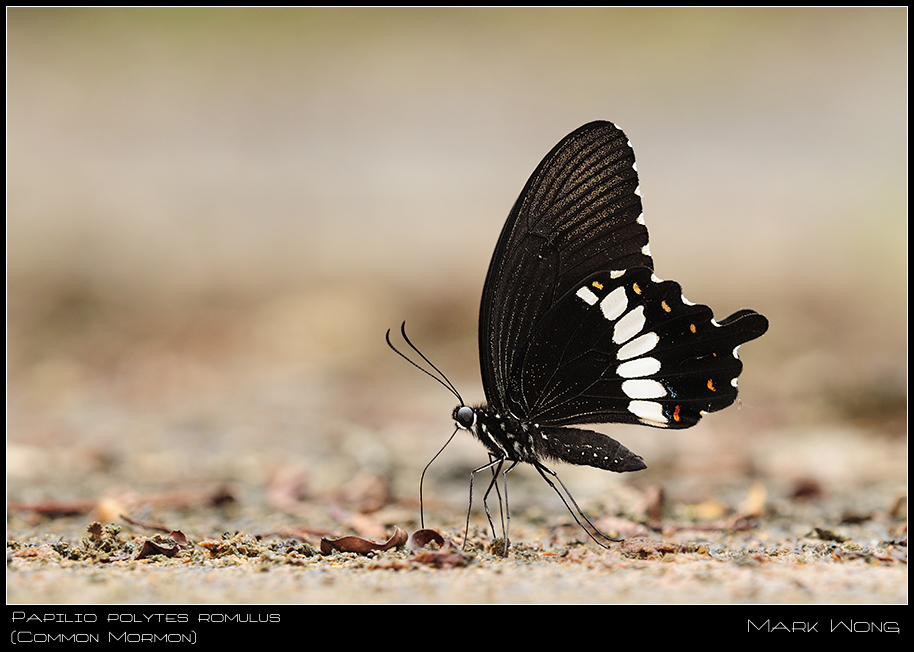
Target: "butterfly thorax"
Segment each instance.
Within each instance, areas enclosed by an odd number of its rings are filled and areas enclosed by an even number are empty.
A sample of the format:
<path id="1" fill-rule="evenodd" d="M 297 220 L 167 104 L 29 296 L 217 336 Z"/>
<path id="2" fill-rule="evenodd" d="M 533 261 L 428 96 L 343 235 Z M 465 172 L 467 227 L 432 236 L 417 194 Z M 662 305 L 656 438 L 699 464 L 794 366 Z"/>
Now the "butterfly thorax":
<path id="1" fill-rule="evenodd" d="M 469 431 L 482 442 L 496 458 L 532 463 L 542 458 L 541 444 L 542 436 L 538 424 L 523 421 L 509 414 L 505 415 L 497 413 L 488 406 L 469 408 L 465 406 L 458 406 L 454 411 L 453 416 L 458 427 Z"/>

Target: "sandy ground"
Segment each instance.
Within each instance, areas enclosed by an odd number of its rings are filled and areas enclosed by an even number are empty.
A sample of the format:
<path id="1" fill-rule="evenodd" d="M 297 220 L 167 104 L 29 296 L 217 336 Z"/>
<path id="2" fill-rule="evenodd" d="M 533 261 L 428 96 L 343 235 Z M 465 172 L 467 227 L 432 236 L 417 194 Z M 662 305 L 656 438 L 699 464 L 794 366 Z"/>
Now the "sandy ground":
<path id="1" fill-rule="evenodd" d="M 683 530 L 670 536 L 651 531 L 605 550 L 581 542 L 571 543 L 516 540 L 506 560 L 487 550 L 425 554 L 406 548 L 369 556 L 347 553 L 324 556 L 289 536 L 249 537 L 244 546 L 215 546 L 226 539 L 198 539 L 175 558 L 151 557 L 134 561 L 138 547 L 91 559 L 80 553 L 71 561 L 59 542 L 39 544 L 33 539 L 14 544 L 8 570 L 8 600 L 12 603 L 234 604 L 333 603 L 623 603 L 838 604 L 905 603 L 907 598 L 907 550 L 904 538 L 877 540 L 873 532 L 887 533 L 886 523 L 875 527 L 841 526 L 841 541 L 831 540 L 834 532 L 813 529 L 799 536 L 771 537 L 764 525 L 745 532 Z M 518 536 L 537 533 L 533 527 L 518 527 Z M 80 539 L 69 539 L 69 548 L 83 551 Z M 44 524 L 44 531 L 60 523 Z M 107 561 L 125 555 L 127 560 Z"/>
<path id="2" fill-rule="evenodd" d="M 8 521 L 8 601 L 12 603 L 245 604 L 322 603 L 566 603 L 897 604 L 907 602 L 906 488 L 892 477 L 904 477 L 904 439 L 861 431 L 828 433 L 804 447 L 770 430 L 764 447 L 752 454 L 740 453 L 740 440 L 733 441 L 734 450 L 694 451 L 695 468 L 674 476 L 663 469 L 663 453 L 644 455 L 658 467 L 627 478 L 561 466 L 563 478 L 601 529 L 626 540 L 603 549 L 591 543 L 532 470 L 513 472 L 509 486 L 512 502 L 511 553 L 506 560 L 494 553 L 477 500 L 469 551 L 461 551 L 467 476 L 461 471 L 430 472 L 425 519 L 448 538 L 444 550 L 420 551 L 409 546 L 370 554 L 320 553 L 320 539 L 354 534 L 383 544 L 396 525 L 411 533 L 419 528 L 415 476 L 402 469 L 398 478 L 353 467 L 346 482 L 322 490 L 305 460 L 277 462 L 267 472 L 256 459 L 216 459 L 201 451 L 147 452 L 112 461 L 100 449 L 80 451 L 75 469 L 73 450 L 67 460 L 30 461 L 55 476 L 64 464 L 74 472 L 71 485 L 58 475 L 59 494 L 82 493 L 83 501 L 61 499 L 12 505 Z M 222 465 L 249 465 L 263 482 L 202 482 Z M 860 469 L 854 480 L 814 479 L 817 456 L 820 464 Z M 197 485 L 154 476 L 179 472 L 184 454 L 198 459 Z M 151 470 L 151 477 L 127 479 L 111 484 L 112 466 Z M 86 528 L 94 521 L 119 525 L 101 535 L 90 535 Z M 159 541 L 166 553 L 140 553 L 146 540 Z M 190 541 L 178 549 L 167 534 L 179 529 Z M 799 475 L 788 483 L 776 480 L 790 463 Z M 819 455 L 829 446 L 842 453 L 827 460 Z M 138 492 L 140 483 L 168 490 Z M 482 455 L 470 440 L 468 459 Z M 93 498 L 90 487 L 108 485 Z M 376 458 L 364 468 L 382 465 Z"/>
<path id="3" fill-rule="evenodd" d="M 906 24 L 904 10 L 589 11 L 353 10 L 214 12 L 44 11 L 9 11 L 7 527 L 7 600 L 10 605 L 465 603 L 580 603 L 798 605 L 903 605 L 907 603 Z M 511 555 L 495 557 L 477 493 L 467 553 L 461 551 L 469 471 L 486 460 L 479 442 L 459 436 L 432 466 L 426 480 L 425 524 L 445 535 L 445 549 L 320 554 L 321 539 L 352 535 L 383 543 L 395 529 L 419 530 L 418 474 L 451 434 L 451 396 L 386 350 L 383 333 L 407 319 L 411 336 L 472 402 L 481 400 L 474 324 L 486 265 L 507 211 L 539 159 L 567 132 L 597 117 L 619 122 L 635 145 L 657 273 L 681 281 L 690 299 L 710 304 L 719 316 L 749 306 L 769 316 L 771 331 L 742 349 L 741 403 L 683 432 L 607 426 L 606 431 L 646 459 L 648 470 L 627 476 L 556 465 L 585 512 L 621 542 L 602 549 L 585 538 L 557 498 L 530 468 L 511 472 Z"/>

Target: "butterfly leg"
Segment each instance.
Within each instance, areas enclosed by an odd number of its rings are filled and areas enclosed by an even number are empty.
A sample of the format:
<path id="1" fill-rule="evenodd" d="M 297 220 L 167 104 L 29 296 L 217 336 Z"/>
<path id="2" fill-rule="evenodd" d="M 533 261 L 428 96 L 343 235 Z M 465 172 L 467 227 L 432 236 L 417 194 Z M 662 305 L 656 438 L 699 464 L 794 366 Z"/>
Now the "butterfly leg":
<path id="1" fill-rule="evenodd" d="M 550 487 L 554 490 L 561 499 L 577 523 L 590 537 L 593 541 L 602 547 L 608 548 L 607 542 L 619 542 L 619 539 L 613 539 L 599 530 L 589 519 L 583 512 L 578 505 L 570 492 L 555 472 L 540 463 L 536 462 L 534 466 Z M 550 476 L 558 482 L 564 492 L 560 491 L 553 481 L 547 476 Z M 564 496 L 567 495 L 568 501 Z M 573 505 L 574 509 L 570 506 Z"/>
<path id="2" fill-rule="evenodd" d="M 507 557 L 508 553 L 510 540 L 509 537 L 510 511 L 508 499 L 507 480 L 507 475 L 518 463 L 518 461 L 513 461 L 511 465 L 503 472 L 504 492 L 504 513 L 505 517 L 503 521 L 504 541 L 504 557 Z"/>
<path id="3" fill-rule="evenodd" d="M 501 469 L 501 465 L 492 467 L 492 478 L 488 487 L 484 495 L 484 505 L 485 511 L 492 533 L 493 539 L 497 539 L 497 532 L 490 514 L 487 502 L 488 496 L 494 487 L 499 503 L 499 513 L 503 533 L 505 530 L 505 510 L 503 505 L 501 493 L 498 486 L 497 480 Z M 490 459 L 495 462 L 496 458 L 490 453 Z"/>
<path id="4" fill-rule="evenodd" d="M 493 538 L 497 540 L 497 532 L 495 528 L 488 508 L 487 501 L 489 495 L 494 487 L 499 500 L 499 506 L 502 530 L 504 534 L 504 556 L 507 556 L 509 544 L 509 534 L 510 512 L 508 502 L 507 479 L 507 475 L 518 463 L 518 461 L 512 461 L 512 464 L 502 472 L 502 469 L 505 459 L 504 458 L 493 459 L 489 466 L 492 468 L 492 478 L 486 491 L 483 498 L 485 510 L 493 534 Z M 499 490 L 498 483 L 499 474 L 502 475 L 504 487 L 504 500 L 502 506 L 502 495 Z"/>
<path id="5" fill-rule="evenodd" d="M 502 466 L 504 459 L 499 458 L 491 460 L 486 464 L 470 472 L 469 495 L 469 500 L 463 549 L 466 550 L 466 543 L 469 536 L 469 525 L 472 507 L 473 495 L 473 490 L 475 474 L 490 468 L 496 468 L 496 473 L 493 479 L 484 495 L 484 503 L 486 514 L 489 518 L 489 521 L 494 533 L 494 526 L 488 512 L 488 508 L 485 502 L 495 478 L 497 477 L 497 472 Z"/>

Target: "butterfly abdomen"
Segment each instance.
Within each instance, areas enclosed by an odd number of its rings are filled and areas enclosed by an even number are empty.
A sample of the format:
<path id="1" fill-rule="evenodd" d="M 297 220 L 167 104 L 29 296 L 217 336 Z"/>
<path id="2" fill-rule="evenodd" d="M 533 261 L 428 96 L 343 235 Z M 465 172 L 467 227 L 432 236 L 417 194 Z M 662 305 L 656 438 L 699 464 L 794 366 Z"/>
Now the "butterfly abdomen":
<path id="1" fill-rule="evenodd" d="M 619 442 L 603 434 L 593 431 L 575 428 L 550 428 L 539 428 L 539 434 L 543 442 L 545 455 L 550 458 L 578 465 L 584 465 L 615 472 L 626 472 L 644 470 L 646 465 L 641 457 L 633 453 Z"/>
<path id="2" fill-rule="evenodd" d="M 487 406 L 473 409 L 475 419 L 469 429 L 489 450 L 496 458 L 529 463 L 539 462 L 547 459 L 558 460 L 577 465 L 584 465 L 617 472 L 636 471 L 646 468 L 643 459 L 612 438 L 597 432 L 574 428 L 544 427 L 534 423 L 524 422 L 510 415 L 494 414 Z"/>

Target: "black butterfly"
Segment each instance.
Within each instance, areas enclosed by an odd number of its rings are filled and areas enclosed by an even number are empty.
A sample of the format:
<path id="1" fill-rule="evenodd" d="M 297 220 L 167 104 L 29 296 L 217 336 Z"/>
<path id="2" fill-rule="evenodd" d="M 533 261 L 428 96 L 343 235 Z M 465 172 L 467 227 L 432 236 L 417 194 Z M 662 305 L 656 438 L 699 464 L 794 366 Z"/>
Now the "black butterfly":
<path id="1" fill-rule="evenodd" d="M 741 310 L 717 323 L 709 307 L 686 301 L 678 283 L 655 277 L 643 217 L 634 152 L 625 134 L 613 123 L 598 121 L 582 126 L 558 143 L 534 171 L 510 213 L 494 252 L 483 290 L 479 324 L 480 363 L 487 404 L 467 407 L 452 384 L 419 352 L 461 403 L 452 412 L 458 428 L 471 431 L 488 449 L 490 461 L 472 474 L 491 467 L 494 473 L 483 502 L 503 469 L 506 513 L 507 509 L 507 473 L 520 462 L 531 463 L 562 499 L 580 525 L 598 543 L 611 540 L 591 524 L 554 472 L 542 462 L 551 459 L 618 472 L 646 469 L 643 459 L 603 433 L 566 426 L 591 423 L 628 423 L 667 428 L 686 428 L 695 425 L 705 413 L 720 410 L 735 402 L 741 365 L 736 348 L 764 334 L 768 327 L 767 318 L 751 310 Z M 574 510 L 552 481 L 559 481 Z M 508 526 L 503 523 L 507 552 Z"/>

